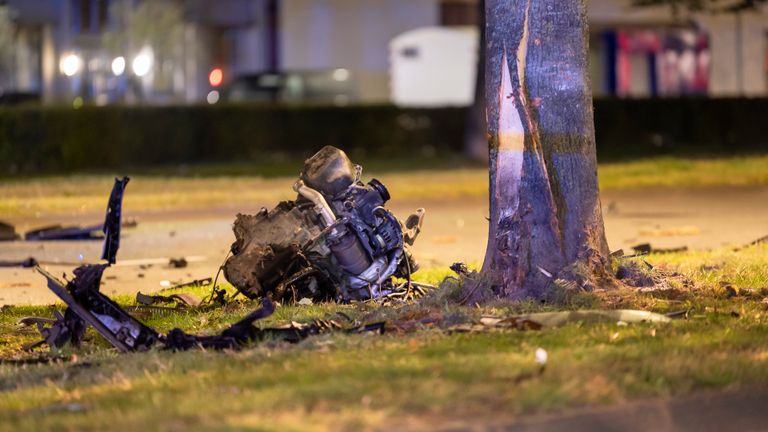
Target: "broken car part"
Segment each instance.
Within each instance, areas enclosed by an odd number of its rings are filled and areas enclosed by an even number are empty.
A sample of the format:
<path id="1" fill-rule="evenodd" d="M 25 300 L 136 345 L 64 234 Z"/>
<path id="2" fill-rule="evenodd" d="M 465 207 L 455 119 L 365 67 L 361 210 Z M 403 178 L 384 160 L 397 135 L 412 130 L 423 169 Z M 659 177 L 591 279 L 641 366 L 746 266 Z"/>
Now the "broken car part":
<path id="1" fill-rule="evenodd" d="M 158 333 L 138 321 L 98 290 L 103 272 L 109 265 L 88 265 L 80 267 L 74 270 L 75 278 L 65 285 L 50 274 L 38 267 L 37 269 L 48 281 L 48 286 L 68 307 L 68 311 L 72 311 L 81 320 L 90 325 L 118 350 L 124 352 L 148 349 L 158 340 Z M 63 326 L 74 335 L 73 328 L 62 321 Z M 63 340 L 51 345 L 56 346 L 68 341 Z M 54 332 L 58 323 L 49 330 Z M 41 331 L 48 342 L 49 337 Z M 76 341 L 73 339 L 69 341 L 76 345 Z"/>
<path id="2" fill-rule="evenodd" d="M 119 246 L 121 211 L 123 194 L 129 178 L 115 179 L 108 204 L 104 223 L 101 228 L 105 236 L 102 259 L 107 260 L 106 264 L 91 264 L 80 266 L 73 271 L 75 278 L 65 284 L 40 267 L 35 268 L 47 279 L 49 289 L 61 299 L 68 307 L 64 314 L 57 314 L 57 319 L 49 328 L 42 323 L 38 323 L 38 328 L 48 344 L 53 347 L 58 347 L 68 342 L 78 346 L 86 325 L 91 325 L 118 350 L 125 352 L 146 349 L 152 346 L 158 338 L 158 333 L 138 321 L 99 291 L 102 276 L 105 269 L 115 262 Z"/>
<path id="3" fill-rule="evenodd" d="M 116 179 L 109 199 L 104 223 L 102 229 L 104 236 L 104 244 L 101 258 L 105 260 L 110 264 L 114 264 L 116 260 L 116 256 L 120 241 L 120 233 L 122 217 L 122 204 L 125 188 L 129 180 L 128 176 L 121 179 Z"/>
<path id="4" fill-rule="evenodd" d="M 420 209 L 402 224 L 384 205 L 391 198 L 387 188 L 375 178 L 365 184 L 361 181 L 362 168 L 352 163 L 343 151 L 327 145 L 306 161 L 294 189 L 298 194 L 297 200 L 282 202 L 270 211 L 263 209 L 256 215 L 238 215 L 233 228 L 236 239 L 231 248 L 232 255 L 224 264 L 224 275 L 240 292 L 252 299 L 268 295 L 279 301 L 296 301 L 302 297 L 317 301 L 336 299 L 347 301 L 381 297 L 393 291 L 392 277 L 409 278 L 418 267 L 409 250 L 421 230 L 425 211 Z"/>

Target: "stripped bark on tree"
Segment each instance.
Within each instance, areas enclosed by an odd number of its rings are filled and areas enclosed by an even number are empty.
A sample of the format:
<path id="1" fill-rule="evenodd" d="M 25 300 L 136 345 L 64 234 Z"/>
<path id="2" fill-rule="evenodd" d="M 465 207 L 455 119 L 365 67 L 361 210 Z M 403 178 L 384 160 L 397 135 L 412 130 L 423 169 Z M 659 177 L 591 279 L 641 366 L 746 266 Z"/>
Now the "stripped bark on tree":
<path id="1" fill-rule="evenodd" d="M 585 0 L 486 0 L 486 111 L 490 141 L 490 217 L 489 240 L 482 272 L 497 294 L 507 298 L 544 297 L 555 279 L 576 280 L 583 285 L 595 283 L 597 278 L 608 278 L 609 256 L 604 230 L 598 191 L 591 93 L 587 73 L 587 32 Z M 481 295 L 470 287 L 465 293 L 467 301 L 479 301 Z"/>

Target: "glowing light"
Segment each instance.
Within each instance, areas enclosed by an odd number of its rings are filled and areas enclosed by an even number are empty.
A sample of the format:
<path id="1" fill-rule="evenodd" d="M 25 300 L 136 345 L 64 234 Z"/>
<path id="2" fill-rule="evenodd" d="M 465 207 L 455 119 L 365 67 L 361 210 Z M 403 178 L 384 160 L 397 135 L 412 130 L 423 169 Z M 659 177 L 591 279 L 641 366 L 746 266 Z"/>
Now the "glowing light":
<path id="1" fill-rule="evenodd" d="M 60 63 L 60 69 L 63 74 L 69 77 L 73 76 L 79 72 L 82 66 L 82 61 L 80 57 L 75 54 L 70 54 L 63 57 Z"/>
<path id="2" fill-rule="evenodd" d="M 114 75 L 119 76 L 123 74 L 125 70 L 126 64 L 125 58 L 121 56 L 114 58 L 111 64 L 111 69 Z"/>
<path id="3" fill-rule="evenodd" d="M 82 107 L 84 103 L 84 101 L 82 97 L 78 96 L 73 99 L 72 105 L 74 109 L 78 109 Z"/>
<path id="4" fill-rule="evenodd" d="M 341 68 L 339 69 L 335 69 L 333 72 L 333 79 L 336 81 L 342 82 L 348 80 L 350 76 L 350 72 L 346 69 Z"/>
<path id="5" fill-rule="evenodd" d="M 142 50 L 134 59 L 132 63 L 132 69 L 135 74 L 140 77 L 146 76 L 150 70 L 152 66 L 152 60 L 151 53 L 147 52 L 147 50 Z"/>
<path id="6" fill-rule="evenodd" d="M 218 91 L 214 90 L 210 92 L 209 92 L 206 98 L 207 103 L 212 105 L 217 103 L 220 99 L 220 95 Z"/>
<path id="7" fill-rule="evenodd" d="M 216 87 L 217 87 L 222 84 L 223 80 L 223 73 L 222 69 L 217 67 L 217 68 L 212 69 L 209 74 L 209 82 L 211 86 Z"/>

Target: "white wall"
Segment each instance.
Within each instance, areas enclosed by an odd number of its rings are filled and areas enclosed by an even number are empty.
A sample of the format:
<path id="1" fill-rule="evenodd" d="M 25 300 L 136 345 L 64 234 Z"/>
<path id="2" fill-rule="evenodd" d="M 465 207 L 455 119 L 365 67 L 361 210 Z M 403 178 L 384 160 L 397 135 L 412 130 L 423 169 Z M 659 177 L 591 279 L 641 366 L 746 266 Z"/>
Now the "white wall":
<path id="1" fill-rule="evenodd" d="M 437 25 L 439 18 L 438 0 L 284 0 L 280 14 L 281 24 L 281 67 L 286 70 L 348 68 L 358 84 L 358 94 L 363 102 L 389 101 L 388 74 L 388 44 L 397 35 L 413 28 Z"/>
<path id="2" fill-rule="evenodd" d="M 466 106 L 473 104 L 477 69 L 478 39 L 477 27 L 450 28 L 446 27 L 427 27 L 406 32 L 393 39 L 390 45 L 391 77 L 391 100 L 399 106 Z"/>

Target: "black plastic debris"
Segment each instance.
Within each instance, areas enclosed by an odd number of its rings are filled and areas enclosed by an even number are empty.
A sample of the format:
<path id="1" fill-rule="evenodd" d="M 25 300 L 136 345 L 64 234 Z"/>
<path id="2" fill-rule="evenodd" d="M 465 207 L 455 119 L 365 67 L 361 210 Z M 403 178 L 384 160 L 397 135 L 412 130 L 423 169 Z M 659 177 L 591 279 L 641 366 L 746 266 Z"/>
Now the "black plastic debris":
<path id="1" fill-rule="evenodd" d="M 74 270 L 75 278 L 65 285 L 53 276 L 38 267 L 37 269 L 48 281 L 48 286 L 68 307 L 67 311 L 71 311 L 79 318 L 78 325 L 90 325 L 113 346 L 123 352 L 145 350 L 151 347 L 158 339 L 159 334 L 154 330 L 146 326 L 134 318 L 109 298 L 99 292 L 99 286 L 103 272 L 109 264 L 85 265 Z M 59 347 L 68 342 L 77 345 L 78 341 L 73 339 L 57 338 L 50 346 Z M 49 338 L 43 333 L 47 343 Z"/>
<path id="2" fill-rule="evenodd" d="M 768 243 L 768 235 L 761 237 L 749 243 L 739 247 L 734 248 L 733 251 L 736 252 L 746 249 L 750 247 L 758 245 L 764 243 Z"/>
<path id="3" fill-rule="evenodd" d="M 104 224 L 102 230 L 105 237 L 102 255 L 102 259 L 106 260 L 111 264 L 115 264 L 117 250 L 119 249 L 121 223 L 122 219 L 122 202 L 125 189 L 129 180 L 128 176 L 121 179 L 115 178 L 115 182 L 108 202 Z"/>
<path id="4" fill-rule="evenodd" d="M 634 255 L 627 256 L 623 256 L 623 258 L 631 258 L 652 253 L 659 254 L 684 252 L 688 251 L 688 247 L 684 246 L 671 248 L 654 248 L 651 244 L 647 243 L 643 243 L 632 247 L 635 253 Z"/>
<path id="5" fill-rule="evenodd" d="M 648 243 L 643 243 L 632 247 L 633 251 L 638 255 L 647 254 L 651 253 L 652 249 L 652 246 Z"/>
<path id="6" fill-rule="evenodd" d="M 0 241 L 12 241 L 19 240 L 20 236 L 16 232 L 14 226 L 8 223 L 0 221 Z"/>
<path id="7" fill-rule="evenodd" d="M 462 262 L 457 262 L 452 264 L 449 268 L 455 273 L 460 276 L 465 276 L 469 275 L 470 272 L 466 264 Z"/>
<path id="8" fill-rule="evenodd" d="M 23 260 L 18 261 L 10 260 L 6 260 L 0 261 L 0 267 L 14 267 L 31 268 L 36 266 L 40 263 L 33 257 L 28 258 Z"/>
<path id="9" fill-rule="evenodd" d="M 98 225 L 83 227 L 65 227 L 58 224 L 35 229 L 26 233 L 24 237 L 27 241 L 67 240 L 96 240 L 104 238 L 101 231 L 102 227 Z"/>
<path id="10" fill-rule="evenodd" d="M 171 258 L 169 261 L 169 266 L 172 268 L 186 268 L 188 265 L 188 261 L 183 257 L 179 258 Z"/>

